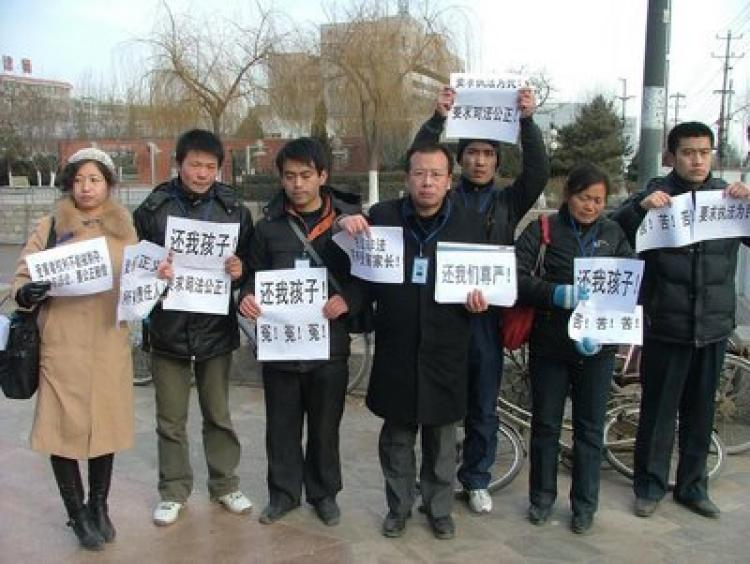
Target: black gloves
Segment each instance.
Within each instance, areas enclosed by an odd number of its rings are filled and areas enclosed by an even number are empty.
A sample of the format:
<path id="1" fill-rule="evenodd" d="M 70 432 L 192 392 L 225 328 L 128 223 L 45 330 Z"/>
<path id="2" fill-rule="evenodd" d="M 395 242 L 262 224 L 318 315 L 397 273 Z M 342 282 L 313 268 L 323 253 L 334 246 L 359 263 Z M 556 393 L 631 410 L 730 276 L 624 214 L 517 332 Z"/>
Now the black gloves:
<path id="1" fill-rule="evenodd" d="M 51 282 L 29 282 L 22 286 L 16 293 L 16 301 L 20 307 L 28 309 L 41 302 L 47 298 L 47 294 L 51 286 Z"/>

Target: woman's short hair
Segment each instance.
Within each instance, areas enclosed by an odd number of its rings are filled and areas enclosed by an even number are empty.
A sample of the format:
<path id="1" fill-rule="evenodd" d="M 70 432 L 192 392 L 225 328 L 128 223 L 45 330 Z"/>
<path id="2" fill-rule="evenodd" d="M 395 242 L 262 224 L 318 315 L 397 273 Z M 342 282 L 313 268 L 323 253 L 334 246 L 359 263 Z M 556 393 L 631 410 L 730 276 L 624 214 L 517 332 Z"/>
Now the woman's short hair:
<path id="1" fill-rule="evenodd" d="M 63 191 L 67 191 L 72 190 L 76 176 L 81 167 L 87 163 L 94 163 L 106 181 L 108 188 L 112 188 L 116 183 L 116 179 L 111 169 L 101 162 L 93 159 L 85 159 L 72 162 L 68 162 L 63 168 L 59 177 L 59 185 Z"/>
<path id="2" fill-rule="evenodd" d="M 607 196 L 611 191 L 611 185 L 609 177 L 605 171 L 599 167 L 591 163 L 582 163 L 575 166 L 570 172 L 567 177 L 564 188 L 564 196 L 566 200 L 572 196 L 583 191 L 596 184 L 602 183 L 605 187 Z"/>

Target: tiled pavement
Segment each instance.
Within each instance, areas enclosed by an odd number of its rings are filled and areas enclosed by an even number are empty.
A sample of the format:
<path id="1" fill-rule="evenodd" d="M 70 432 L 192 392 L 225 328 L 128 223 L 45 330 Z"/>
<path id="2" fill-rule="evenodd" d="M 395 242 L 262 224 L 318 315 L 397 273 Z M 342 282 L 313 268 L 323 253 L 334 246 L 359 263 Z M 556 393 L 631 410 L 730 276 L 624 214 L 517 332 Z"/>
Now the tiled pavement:
<path id="1" fill-rule="evenodd" d="M 131 563 L 253 562 L 318 563 L 372 562 L 383 563 L 411 562 L 470 563 L 500 562 L 632 562 L 640 564 L 655 562 L 750 562 L 750 455 L 733 456 L 711 492 L 723 512 L 720 521 L 702 519 L 666 499 L 651 519 L 639 519 L 631 514 L 632 496 L 628 481 L 611 470 L 603 471 L 601 507 L 591 534 L 581 537 L 569 532 L 568 471 L 560 470 L 560 496 L 550 524 L 539 529 L 526 522 L 526 470 L 507 488 L 494 495 L 495 510 L 490 516 L 475 516 L 460 502 L 456 507 L 457 537 L 451 541 L 434 540 L 423 515 L 417 513 L 411 520 L 404 538 L 384 539 L 378 531 L 385 509 L 377 452 L 378 419 L 369 414 L 359 397 L 349 397 L 342 427 L 342 451 L 345 485 L 339 499 L 343 514 L 340 526 L 325 528 L 306 504 L 272 526 L 260 525 L 256 519 L 265 502 L 264 406 L 261 388 L 234 384 L 232 392 L 233 415 L 244 449 L 239 471 L 243 488 L 256 505 L 251 516 L 234 516 L 208 501 L 205 484 L 206 471 L 200 441 L 200 418 L 196 401 L 191 406 L 190 434 L 196 483 L 194 493 L 176 525 L 164 529 L 151 525 L 150 512 L 157 499 L 153 388 L 136 388 L 136 448 L 117 456 L 110 506 L 119 537 L 101 553 L 88 553 L 78 548 L 73 533 L 64 526 L 65 518 L 46 457 L 30 451 L 26 446 L 34 403 L 0 399 L 0 563 L 126 562 Z"/>

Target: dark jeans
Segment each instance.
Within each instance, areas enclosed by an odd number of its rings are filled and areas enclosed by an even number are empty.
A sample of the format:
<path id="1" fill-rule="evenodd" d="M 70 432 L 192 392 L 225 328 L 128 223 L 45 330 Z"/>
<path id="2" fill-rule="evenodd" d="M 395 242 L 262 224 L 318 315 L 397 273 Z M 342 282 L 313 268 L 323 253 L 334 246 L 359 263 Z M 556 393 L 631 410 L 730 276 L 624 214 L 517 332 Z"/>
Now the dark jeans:
<path id="1" fill-rule="evenodd" d="M 557 473 L 560 433 L 566 397 L 570 392 L 573 410 L 573 466 L 570 499 L 574 514 L 593 514 L 598 506 L 598 500 L 604 419 L 613 370 L 614 354 L 607 351 L 593 357 L 580 357 L 576 360 L 564 360 L 537 355 L 531 350 L 530 365 L 532 396 L 532 423 L 530 449 L 530 503 L 542 507 L 551 507 L 557 496 Z"/>
<path id="2" fill-rule="evenodd" d="M 268 461 L 268 474 L 269 502 L 274 506 L 291 507 L 299 505 L 304 482 L 307 500 L 313 503 L 325 497 L 335 497 L 342 487 L 341 469 L 339 449 L 339 428 L 344 409 L 348 372 L 347 360 L 333 360 L 305 373 L 278 370 L 271 364 L 264 364 L 262 370 L 265 393 L 266 417 L 266 446 Z M 302 440 L 305 415 L 307 419 L 306 446 L 303 452 Z"/>
<path id="3" fill-rule="evenodd" d="M 455 450 L 456 446 L 455 423 L 441 426 L 405 424 L 385 419 L 379 437 L 379 457 L 385 480 L 387 503 L 390 511 L 398 515 L 405 516 L 410 513 L 416 496 L 416 466 L 415 447 L 417 431 L 421 434 L 422 459 L 420 469 L 420 488 L 423 505 L 430 515 L 437 518 L 450 515 L 454 500 L 453 483 L 455 468 Z"/>
<path id="4" fill-rule="evenodd" d="M 490 480 L 490 469 L 496 458 L 498 420 L 496 408 L 503 367 L 503 355 L 499 332 L 499 316 L 496 308 L 491 308 L 488 312 L 472 317 L 470 348 L 469 353 L 468 395 L 467 414 L 465 421 L 465 436 L 463 446 L 463 460 L 458 473 L 459 480 L 465 489 L 486 489 Z"/>
<path id="5" fill-rule="evenodd" d="M 708 497 L 706 466 L 713 424 L 715 394 L 726 349 L 726 340 L 698 348 L 646 339 L 642 350 L 641 367 L 642 399 L 636 444 L 634 490 L 636 497 L 658 500 L 666 494 L 677 418 L 679 412 L 679 457 L 674 495 L 682 499 L 700 500 Z"/>

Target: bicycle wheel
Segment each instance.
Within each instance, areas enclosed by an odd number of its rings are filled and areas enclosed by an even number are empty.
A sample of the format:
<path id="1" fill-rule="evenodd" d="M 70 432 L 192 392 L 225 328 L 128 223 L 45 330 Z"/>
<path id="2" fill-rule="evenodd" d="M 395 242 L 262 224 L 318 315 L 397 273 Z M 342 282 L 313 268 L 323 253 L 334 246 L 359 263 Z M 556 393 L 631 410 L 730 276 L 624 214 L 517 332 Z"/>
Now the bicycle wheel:
<path id="1" fill-rule="evenodd" d="M 729 455 L 744 452 L 750 449 L 750 360 L 731 354 L 727 354 L 725 360 L 716 394 L 714 418 L 714 428 L 721 438 Z"/>
<path id="2" fill-rule="evenodd" d="M 490 469 L 491 477 L 487 489 L 491 492 L 497 491 L 511 483 L 521 470 L 524 464 L 525 452 L 522 439 L 515 428 L 501 421 L 498 427 L 497 439 L 498 443 L 495 460 Z M 458 469 L 462 463 L 463 425 L 460 425 L 457 429 L 456 460 L 456 468 Z M 456 477 L 454 489 L 457 496 L 465 495 L 463 487 Z"/>
<path id="3" fill-rule="evenodd" d="M 628 478 L 632 479 L 634 474 L 634 458 L 636 434 L 640 410 L 637 405 L 619 410 L 610 417 L 604 428 L 604 450 L 606 458 L 613 468 Z M 707 463 L 708 477 L 710 481 L 718 477 L 725 461 L 726 451 L 722 441 L 716 433 L 712 433 Z M 679 433 L 676 429 L 668 486 L 670 490 L 674 488 L 678 456 Z"/>
<path id="4" fill-rule="evenodd" d="M 351 336 L 350 354 L 348 362 L 349 370 L 349 378 L 347 388 L 348 393 L 353 391 L 363 384 L 366 376 L 369 376 L 372 360 L 374 337 L 374 333 L 357 333 L 349 335 Z"/>

